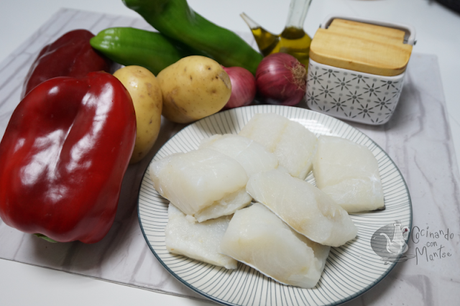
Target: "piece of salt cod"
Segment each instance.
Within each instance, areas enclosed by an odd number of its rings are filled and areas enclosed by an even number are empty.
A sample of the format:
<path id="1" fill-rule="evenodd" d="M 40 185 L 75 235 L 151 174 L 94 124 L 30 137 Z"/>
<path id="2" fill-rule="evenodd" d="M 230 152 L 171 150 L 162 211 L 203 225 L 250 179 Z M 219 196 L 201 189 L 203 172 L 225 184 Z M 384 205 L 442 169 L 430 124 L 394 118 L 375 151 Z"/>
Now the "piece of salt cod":
<path id="1" fill-rule="evenodd" d="M 277 215 L 297 232 L 318 243 L 336 247 L 344 244 L 355 237 L 357 233 L 357 229 L 347 212 L 337 204 L 326 194 L 311 184 L 303 180 L 293 177 L 283 168 L 277 169 L 253 175 L 249 180 L 246 189 L 249 194 L 258 202 L 262 203 Z"/>
<path id="2" fill-rule="evenodd" d="M 265 275 L 281 283 L 306 288 L 311 288 L 315 287 L 321 276 L 329 253 L 330 247 L 318 244 L 295 232 L 280 219 L 260 203 L 256 203 L 251 206 L 240 210 L 235 213 L 222 239 L 221 246 L 221 252 L 256 269 Z"/>
<path id="3" fill-rule="evenodd" d="M 203 140 L 199 148 L 207 148 L 216 150 L 238 161 L 245 170 L 248 176 L 249 177 L 257 173 L 274 169 L 278 167 L 278 160 L 274 154 L 268 151 L 265 147 L 251 139 L 239 135 L 231 134 L 226 134 L 222 135 L 214 135 Z"/>
<path id="4" fill-rule="evenodd" d="M 158 193 L 171 202 L 185 214 L 193 216 L 200 222 L 226 215 L 232 214 L 237 210 L 250 204 L 251 198 L 246 192 L 245 188 L 248 178 L 244 169 L 237 161 L 217 151 L 209 149 L 201 149 L 183 153 L 173 154 L 161 160 L 155 161 L 149 166 L 150 176 L 154 186 Z"/>
<path id="5" fill-rule="evenodd" d="M 225 216 L 215 219 L 206 221 L 199 223 L 192 216 L 187 216 L 171 203 L 168 208 L 168 222 L 165 231 L 165 242 L 167 250 L 172 253 L 182 255 L 214 265 L 222 266 L 228 269 L 236 269 L 237 265 L 237 261 L 231 257 L 221 254 L 220 247 L 221 241 L 231 219 L 231 216 Z"/>
<path id="6" fill-rule="evenodd" d="M 364 146 L 343 138 L 332 136 L 319 136 L 318 149 L 314 161 L 313 171 L 317 187 L 330 196 L 333 200 L 344 208 L 347 212 L 352 213 L 370 211 L 384 208 L 384 198 L 377 160 L 370 150 Z"/>
<path id="7" fill-rule="evenodd" d="M 242 129 L 239 133 L 239 135 L 252 139 L 261 144 L 270 152 L 273 152 L 279 161 L 279 165 L 287 169 L 292 176 L 305 179 L 312 167 L 312 161 L 316 150 L 317 138 L 312 132 L 298 122 L 292 121 L 283 116 L 272 113 L 260 114 L 254 114 L 254 116 Z"/>

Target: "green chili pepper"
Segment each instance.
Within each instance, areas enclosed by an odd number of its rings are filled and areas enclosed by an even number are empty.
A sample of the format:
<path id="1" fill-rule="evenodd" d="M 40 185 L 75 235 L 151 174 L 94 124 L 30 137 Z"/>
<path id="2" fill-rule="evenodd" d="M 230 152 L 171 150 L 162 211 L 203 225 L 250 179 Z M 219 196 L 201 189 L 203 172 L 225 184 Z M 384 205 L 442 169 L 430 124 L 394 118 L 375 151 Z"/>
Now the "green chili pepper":
<path id="1" fill-rule="evenodd" d="M 124 4 L 129 8 L 137 12 L 151 25 L 163 35 L 181 42 L 197 50 L 201 51 L 218 62 L 225 67 L 238 66 L 245 68 L 254 74 L 263 56 L 232 31 L 220 27 L 209 21 L 192 10 L 189 6 L 186 0 L 123 0 Z"/>
<path id="2" fill-rule="evenodd" d="M 194 50 L 159 33 L 128 27 L 115 27 L 103 30 L 90 40 L 91 46 L 113 61 L 123 65 L 138 65 L 144 67 L 149 70 L 156 76 L 161 70 L 174 63 L 185 56 L 203 54 Z"/>

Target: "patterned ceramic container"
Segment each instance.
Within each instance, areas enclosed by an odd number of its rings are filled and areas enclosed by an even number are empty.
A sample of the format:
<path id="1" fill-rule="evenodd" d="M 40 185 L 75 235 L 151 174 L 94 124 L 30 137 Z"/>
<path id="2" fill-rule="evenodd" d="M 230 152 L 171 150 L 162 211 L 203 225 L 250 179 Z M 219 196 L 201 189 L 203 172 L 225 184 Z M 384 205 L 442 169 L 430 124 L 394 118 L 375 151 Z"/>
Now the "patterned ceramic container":
<path id="1" fill-rule="evenodd" d="M 321 63 L 312 59 L 313 55 L 311 54 L 308 70 L 306 99 L 308 107 L 312 110 L 342 119 L 373 125 L 380 125 L 389 121 L 395 110 L 403 87 L 404 75 L 404 70 L 398 75 L 389 74 L 385 75 L 372 74 L 328 65 L 329 63 L 325 61 Z M 404 31 L 405 35 L 403 44 L 415 45 L 415 30 L 411 26 L 399 24 L 391 24 L 385 22 L 340 16 L 328 16 L 321 25 L 321 29 L 327 29 L 334 19 L 342 19 L 392 28 Z"/>
<path id="2" fill-rule="evenodd" d="M 310 59 L 308 72 L 306 100 L 309 108 L 341 119 L 375 125 L 384 124 L 390 119 L 398 103 L 403 85 L 404 73 L 396 76 L 382 76 L 352 71 L 318 63 Z"/>

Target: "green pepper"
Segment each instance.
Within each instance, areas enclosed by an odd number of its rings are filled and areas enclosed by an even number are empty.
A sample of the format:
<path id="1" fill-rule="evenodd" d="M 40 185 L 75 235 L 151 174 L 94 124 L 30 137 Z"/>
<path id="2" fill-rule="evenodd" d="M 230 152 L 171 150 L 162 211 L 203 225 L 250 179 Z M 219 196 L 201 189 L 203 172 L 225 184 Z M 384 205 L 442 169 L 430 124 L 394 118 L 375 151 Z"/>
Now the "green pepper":
<path id="1" fill-rule="evenodd" d="M 138 65 L 146 68 L 156 75 L 163 69 L 176 62 L 183 57 L 191 55 L 204 55 L 199 52 L 192 49 L 179 42 L 174 41 L 157 32 L 153 32 L 129 27 L 116 27 L 104 29 L 90 40 L 91 46 L 113 61 L 126 66 L 131 65 Z"/>
<path id="2" fill-rule="evenodd" d="M 124 4 L 129 8 L 137 12 L 151 25 L 162 34 L 168 37 L 181 42 L 197 50 L 203 51 L 205 55 L 211 57 L 225 67 L 239 66 L 245 68 L 254 74 L 263 56 L 236 34 L 209 21 L 191 9 L 186 0 L 123 0 Z"/>

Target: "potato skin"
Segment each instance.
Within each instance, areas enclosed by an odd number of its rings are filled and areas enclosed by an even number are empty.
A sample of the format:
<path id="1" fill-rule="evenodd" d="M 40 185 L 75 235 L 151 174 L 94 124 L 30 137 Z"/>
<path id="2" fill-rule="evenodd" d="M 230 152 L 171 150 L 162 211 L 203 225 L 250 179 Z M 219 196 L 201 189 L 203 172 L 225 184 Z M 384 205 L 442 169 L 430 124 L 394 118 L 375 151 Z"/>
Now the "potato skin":
<path id="1" fill-rule="evenodd" d="M 132 65 L 124 67 L 116 71 L 114 74 L 126 88 L 130 94 L 133 101 L 136 114 L 137 129 L 137 133 L 134 150 L 130 160 L 131 164 L 138 162 L 144 158 L 153 146 L 159 134 L 161 124 L 162 104 L 163 106 L 161 89 L 157 77 L 144 67 Z"/>
<path id="2" fill-rule="evenodd" d="M 231 95 L 231 82 L 229 76 L 223 69 L 221 65 L 212 59 L 202 56 L 188 56 L 167 67 L 160 72 L 157 77 L 163 94 L 163 116 L 172 122 L 181 123 L 189 123 L 208 116 L 219 111 L 225 106 Z"/>

